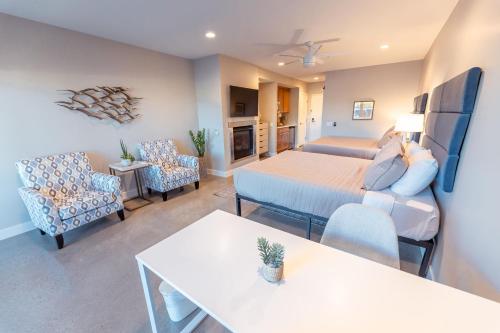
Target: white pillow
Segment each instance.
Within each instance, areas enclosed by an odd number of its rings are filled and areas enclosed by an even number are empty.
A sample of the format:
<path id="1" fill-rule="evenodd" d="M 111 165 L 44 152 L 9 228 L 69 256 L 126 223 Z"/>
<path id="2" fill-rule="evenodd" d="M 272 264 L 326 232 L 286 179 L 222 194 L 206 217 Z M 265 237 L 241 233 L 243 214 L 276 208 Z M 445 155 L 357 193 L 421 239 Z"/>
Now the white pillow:
<path id="1" fill-rule="evenodd" d="M 408 143 L 405 148 L 405 155 L 408 157 L 422 151 L 425 151 L 425 149 L 416 142 L 414 141 L 412 141 Z"/>
<path id="2" fill-rule="evenodd" d="M 406 196 L 412 196 L 419 193 L 432 183 L 438 172 L 438 164 L 436 160 L 432 155 L 431 151 L 423 149 L 423 150 L 410 155 L 408 158 L 409 162 L 409 167 L 403 176 L 390 187 L 392 191 L 398 194 Z"/>

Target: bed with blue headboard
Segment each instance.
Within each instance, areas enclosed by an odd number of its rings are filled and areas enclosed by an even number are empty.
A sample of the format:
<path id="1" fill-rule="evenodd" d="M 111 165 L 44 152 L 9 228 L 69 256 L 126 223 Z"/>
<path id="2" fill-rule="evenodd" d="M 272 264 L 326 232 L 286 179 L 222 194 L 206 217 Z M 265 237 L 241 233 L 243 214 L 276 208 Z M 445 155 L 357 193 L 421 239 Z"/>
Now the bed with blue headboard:
<path id="1" fill-rule="evenodd" d="M 428 93 L 424 93 L 414 98 L 413 106 L 413 110 L 412 113 L 417 114 L 424 114 L 426 109 L 428 97 Z M 412 133 L 411 138 L 412 141 L 419 142 L 420 140 L 420 134 L 421 133 L 417 132 L 416 133 Z"/>
<path id="2" fill-rule="evenodd" d="M 435 186 L 445 192 L 452 192 L 462 147 L 474 107 L 481 74 L 481 68 L 475 67 L 463 73 L 440 85 L 433 89 L 429 110 L 426 117 L 425 128 L 425 133 L 422 140 L 422 146 L 431 150 L 439 165 L 439 172 L 435 181 Z"/>

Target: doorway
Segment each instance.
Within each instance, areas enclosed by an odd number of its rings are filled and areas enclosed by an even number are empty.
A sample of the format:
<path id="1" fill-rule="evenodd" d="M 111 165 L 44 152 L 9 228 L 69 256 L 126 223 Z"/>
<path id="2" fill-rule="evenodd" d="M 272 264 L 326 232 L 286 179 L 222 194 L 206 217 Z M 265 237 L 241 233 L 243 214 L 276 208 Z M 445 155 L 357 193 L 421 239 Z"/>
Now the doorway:
<path id="1" fill-rule="evenodd" d="M 310 109 L 308 114 L 307 125 L 307 136 L 306 141 L 308 142 L 313 141 L 321 137 L 322 118 L 323 102 L 323 94 L 310 94 Z"/>

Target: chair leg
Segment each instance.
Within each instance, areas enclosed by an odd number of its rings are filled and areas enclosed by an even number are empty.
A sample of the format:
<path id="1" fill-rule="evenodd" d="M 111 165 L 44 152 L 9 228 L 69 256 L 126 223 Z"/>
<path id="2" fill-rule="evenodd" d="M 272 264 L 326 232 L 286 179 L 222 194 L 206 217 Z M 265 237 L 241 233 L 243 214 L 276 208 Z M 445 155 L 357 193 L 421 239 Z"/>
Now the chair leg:
<path id="1" fill-rule="evenodd" d="M 117 215 L 118 215 L 121 221 L 124 221 L 125 217 L 124 212 L 124 210 L 122 209 L 117 211 Z"/>
<path id="2" fill-rule="evenodd" d="M 241 216 L 241 199 L 236 193 L 236 210 L 237 216 Z"/>
<path id="3" fill-rule="evenodd" d="M 151 188 L 147 188 L 147 191 L 150 196 L 152 193 L 152 189 Z"/>
<path id="4" fill-rule="evenodd" d="M 42 236 L 46 234 L 46 232 L 40 229 L 39 230 L 39 231 Z"/>
<path id="5" fill-rule="evenodd" d="M 58 234 L 60 235 L 56 235 L 55 238 L 57 245 L 58 249 L 62 249 L 64 246 L 64 239 L 62 234 Z"/>
<path id="6" fill-rule="evenodd" d="M 167 201 L 167 192 L 163 192 L 162 195 L 162 197 L 163 201 Z"/>
<path id="7" fill-rule="evenodd" d="M 199 181 L 196 181 L 195 184 L 195 189 L 198 190 L 199 188 Z"/>

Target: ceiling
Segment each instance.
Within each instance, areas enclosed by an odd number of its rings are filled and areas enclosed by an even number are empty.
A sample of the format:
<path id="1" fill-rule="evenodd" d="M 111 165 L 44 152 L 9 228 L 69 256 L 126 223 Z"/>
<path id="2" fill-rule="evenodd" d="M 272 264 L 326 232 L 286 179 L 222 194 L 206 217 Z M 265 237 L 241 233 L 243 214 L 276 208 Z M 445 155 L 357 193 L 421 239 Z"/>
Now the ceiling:
<path id="1" fill-rule="evenodd" d="M 325 71 L 422 59 L 459 0 L 281 0 L 150 0 L 146 1 L 128 0 L 53 0 L 49 1 L 31 0 L 2 0 L 0 4 L 1 12 L 117 41 L 187 58 L 194 59 L 218 53 L 241 59 L 278 73 L 311 81 L 317 75 L 320 79 Z M 259 45 L 259 43 L 288 43 L 297 29 L 305 29 L 298 42 L 339 37 L 341 41 L 323 45 L 322 52 L 337 52 L 343 55 L 327 59 L 325 64 L 306 69 L 299 64 L 281 67 L 277 66 L 278 61 L 287 61 L 272 55 L 278 50 L 274 47 Z M 210 30 L 216 33 L 216 38 L 209 40 L 203 35 Z M 385 50 L 378 48 L 382 44 L 388 44 L 389 48 Z"/>

